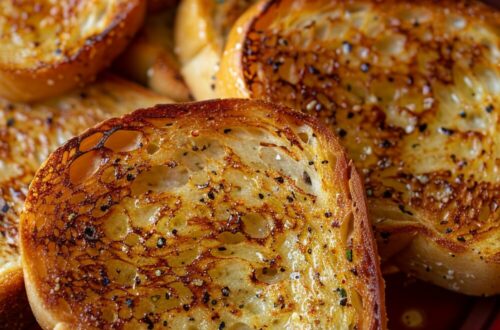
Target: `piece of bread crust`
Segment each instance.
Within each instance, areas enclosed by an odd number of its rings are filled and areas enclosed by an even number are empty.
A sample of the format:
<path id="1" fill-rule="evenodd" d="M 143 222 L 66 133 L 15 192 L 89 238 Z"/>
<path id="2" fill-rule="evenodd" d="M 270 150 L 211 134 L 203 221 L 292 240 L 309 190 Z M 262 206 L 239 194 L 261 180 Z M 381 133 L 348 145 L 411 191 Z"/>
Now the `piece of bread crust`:
<path id="1" fill-rule="evenodd" d="M 361 180 L 332 133 L 312 118 L 283 107 L 252 100 L 216 100 L 196 103 L 166 105 L 140 110 L 120 118 L 108 120 L 67 143 L 52 154 L 39 170 L 30 187 L 20 225 L 22 258 L 29 300 L 38 321 L 45 329 L 108 328 L 118 326 L 128 329 L 162 326 L 177 329 L 192 324 L 202 329 L 224 328 L 235 329 L 270 327 L 282 328 L 289 324 L 301 328 L 384 329 L 386 324 L 383 283 L 378 266 L 378 258 L 368 219 Z"/>
<path id="2" fill-rule="evenodd" d="M 500 187 L 497 172 L 499 155 L 500 71 L 498 56 L 500 49 L 500 12 L 477 1 L 415 1 L 408 3 L 388 0 L 380 1 L 311 1 L 261 1 L 244 14 L 235 25 L 229 37 L 217 80 L 219 96 L 260 98 L 284 104 L 319 117 L 336 132 L 364 177 L 370 212 L 383 261 L 418 277 L 454 291 L 475 295 L 493 295 L 500 293 L 500 210 L 498 206 Z"/>
<path id="3" fill-rule="evenodd" d="M 195 99 L 200 100 L 211 99 L 216 96 L 215 90 L 216 86 L 215 80 L 227 36 L 232 25 L 243 12 L 255 1 L 251 0 L 229 0 L 223 1 L 201 0 L 184 0 L 179 3 L 174 33 L 175 37 L 176 52 L 181 62 L 181 72 Z"/>
<path id="4" fill-rule="evenodd" d="M 89 82 L 119 54 L 120 54 L 142 24 L 146 10 L 146 0 L 118 1 L 54 1 L 23 2 L 7 0 L 0 7 L 4 31 L 0 37 L 2 48 L 0 55 L 0 96 L 13 101 L 31 102 L 58 95 Z"/>
<path id="5" fill-rule="evenodd" d="M 0 178 L 0 316 L 2 322 L 0 328 L 11 329 L 20 328 L 23 322 L 29 322 L 31 313 L 26 299 L 17 241 L 18 231 L 18 221 L 29 185 L 37 169 L 46 157 L 66 140 L 82 132 L 89 127 L 105 119 L 123 114 L 134 109 L 169 102 L 169 99 L 158 95 L 137 85 L 111 75 L 107 74 L 100 77 L 99 82 L 70 94 L 30 105 L 19 103 L 12 103 L 0 98 L 0 134 L 2 138 L 0 144 L 1 167 Z"/>
<path id="6" fill-rule="evenodd" d="M 134 40 L 124 52 L 114 63 L 115 72 L 133 80 L 149 88 L 158 93 L 178 102 L 181 102 L 190 100 L 190 92 L 180 72 L 180 64 L 174 53 L 173 28 L 176 10 L 173 8 L 162 12 L 148 14 L 143 27 Z"/>

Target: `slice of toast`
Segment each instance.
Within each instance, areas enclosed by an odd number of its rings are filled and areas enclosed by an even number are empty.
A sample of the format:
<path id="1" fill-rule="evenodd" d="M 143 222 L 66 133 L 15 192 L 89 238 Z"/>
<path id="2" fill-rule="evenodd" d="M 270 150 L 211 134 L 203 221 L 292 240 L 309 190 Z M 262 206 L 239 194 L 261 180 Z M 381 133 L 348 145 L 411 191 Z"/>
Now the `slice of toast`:
<path id="1" fill-rule="evenodd" d="M 72 1 L 68 0 L 50 1 L 28 1 L 6 0 L 0 3 L 0 40 L 1 44 L 0 57 L 0 96 L 13 101 L 34 101 L 61 94 L 94 79 L 97 73 L 110 64 L 113 59 L 122 51 L 142 24 L 146 9 L 146 0 L 86 1 Z"/>
<path id="2" fill-rule="evenodd" d="M 500 293 L 500 178 L 497 173 L 500 165 L 500 12 L 476 1 L 426 1 L 401 2 L 389 0 L 379 1 L 285 1 L 263 1 L 244 14 L 231 32 L 217 81 L 220 96 L 261 98 L 278 102 L 317 116 L 337 133 L 364 178 L 371 216 L 376 229 L 380 253 L 385 260 L 418 277 L 449 289 L 473 295 L 490 295 Z"/>
<path id="3" fill-rule="evenodd" d="M 183 0 L 180 4 L 176 15 L 175 36 L 176 51 L 182 64 L 181 72 L 195 99 L 200 100 L 211 99 L 216 96 L 215 90 L 216 86 L 215 80 L 227 36 L 233 24 L 238 18 L 255 0 L 227 0 L 223 1 L 203 0 Z"/>
<path id="4" fill-rule="evenodd" d="M 68 95 L 30 105 L 10 102 L 0 99 L 0 299 L 0 318 L 2 322 L 0 328 L 13 329 L 19 320 L 19 313 L 29 306 L 15 303 L 21 302 L 24 293 L 24 288 L 17 241 L 19 217 L 23 206 L 28 187 L 37 169 L 50 153 L 67 140 L 104 119 L 123 114 L 137 108 L 168 102 L 167 98 L 161 97 L 141 87 L 113 76 L 109 75 L 100 78 L 100 82 Z"/>
<path id="5" fill-rule="evenodd" d="M 144 329 L 149 328 L 196 329 L 280 329 L 292 326 L 301 329 L 385 329 L 383 289 L 375 246 L 367 216 L 361 181 L 333 134 L 311 118 L 282 107 L 258 101 L 232 99 L 159 106 L 107 121 L 71 140 L 52 154 L 38 172 L 30 187 L 20 227 L 23 267 L 30 304 L 40 324 L 46 329 L 103 328 Z"/>
<path id="6" fill-rule="evenodd" d="M 131 44 L 121 56 L 114 63 L 115 71 L 143 85 L 147 86 L 159 94 L 164 95 L 178 102 L 190 100 L 190 92 L 184 81 L 180 72 L 180 64 L 174 53 L 173 29 L 175 13 L 175 7 L 159 13 L 152 13 L 147 15 L 144 26 Z"/>

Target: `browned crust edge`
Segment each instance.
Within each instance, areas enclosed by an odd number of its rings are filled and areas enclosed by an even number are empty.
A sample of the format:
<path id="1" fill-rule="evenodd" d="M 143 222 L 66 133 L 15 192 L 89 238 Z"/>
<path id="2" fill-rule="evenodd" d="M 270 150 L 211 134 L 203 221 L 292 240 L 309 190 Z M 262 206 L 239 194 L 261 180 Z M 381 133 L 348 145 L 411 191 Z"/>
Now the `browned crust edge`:
<path id="1" fill-rule="evenodd" d="M 357 251 L 361 251 L 363 256 L 359 264 L 361 268 L 358 286 L 363 295 L 363 309 L 358 318 L 360 329 L 386 329 L 386 323 L 384 285 L 379 265 L 376 245 L 371 231 L 367 213 L 365 196 L 361 181 L 350 160 L 348 164 L 346 153 L 330 130 L 313 117 L 305 114 L 293 111 L 285 106 L 277 105 L 264 101 L 256 100 L 226 99 L 224 100 L 213 100 L 180 104 L 159 105 L 146 109 L 140 109 L 121 117 L 108 120 L 94 127 L 89 129 L 79 136 L 72 139 L 53 153 L 39 171 L 53 163 L 59 161 L 58 156 L 70 149 L 77 147 L 81 141 L 103 127 L 121 127 L 126 124 L 145 118 L 158 118 L 179 119 L 185 117 L 208 119 L 218 121 L 237 116 L 242 117 L 249 105 L 271 110 L 266 116 L 274 120 L 278 123 L 289 120 L 295 123 L 304 123 L 313 128 L 327 147 L 340 156 L 334 170 L 334 176 L 342 180 L 346 194 L 350 195 L 353 209 L 355 234 L 360 240 L 353 246 Z M 63 327 L 66 323 L 59 323 L 43 307 L 43 301 L 36 292 L 36 276 L 30 272 L 30 265 L 33 261 L 26 257 L 32 247 L 28 241 L 24 239 L 30 237 L 27 218 L 23 212 L 20 225 L 21 249 L 25 277 L 27 281 L 26 286 L 30 302 L 39 321 L 46 329 L 56 324 Z M 31 189 L 40 184 L 38 172 L 30 187 L 30 191 L 26 201 L 26 209 L 29 209 L 32 199 L 36 199 Z"/>
<path id="2" fill-rule="evenodd" d="M 15 101 L 31 102 L 60 94 L 94 80 L 98 72 L 111 64 L 112 60 L 121 53 L 141 26 L 145 16 L 147 4 L 145 0 L 134 0 L 127 3 L 122 4 L 119 12 L 109 26 L 99 34 L 87 39 L 84 45 L 73 55 L 57 63 L 41 63 L 36 67 L 25 69 L 6 66 L 0 62 L 0 96 Z"/>
<path id="3" fill-rule="evenodd" d="M 35 324 L 35 320 L 29 306 L 25 291 L 23 277 L 23 272 L 20 264 L 16 264 L 3 271 L 0 275 L 0 329 L 24 329 L 31 325 Z"/>

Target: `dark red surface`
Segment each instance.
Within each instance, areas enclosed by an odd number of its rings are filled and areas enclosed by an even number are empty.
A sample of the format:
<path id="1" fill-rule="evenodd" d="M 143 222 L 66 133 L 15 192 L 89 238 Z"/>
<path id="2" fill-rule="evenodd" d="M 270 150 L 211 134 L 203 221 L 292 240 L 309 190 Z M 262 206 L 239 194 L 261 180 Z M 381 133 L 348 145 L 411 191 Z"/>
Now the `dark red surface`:
<path id="1" fill-rule="evenodd" d="M 413 329 L 448 330 L 500 330 L 499 297 L 481 298 L 466 296 L 424 283 L 413 278 L 409 278 L 405 274 L 386 275 L 386 299 L 390 330 L 409 330 Z"/>

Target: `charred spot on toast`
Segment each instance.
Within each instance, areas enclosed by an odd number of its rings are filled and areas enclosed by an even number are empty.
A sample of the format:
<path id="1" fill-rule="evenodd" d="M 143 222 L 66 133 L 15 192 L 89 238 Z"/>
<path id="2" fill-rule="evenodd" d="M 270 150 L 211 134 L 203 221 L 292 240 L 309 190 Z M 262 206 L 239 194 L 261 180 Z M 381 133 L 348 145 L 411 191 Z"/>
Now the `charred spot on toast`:
<path id="1" fill-rule="evenodd" d="M 95 326 L 154 326 L 158 324 L 174 328 L 203 321 L 218 327 L 260 327 L 265 325 L 282 326 L 291 321 L 321 327 L 359 325 L 366 305 L 383 310 L 379 275 L 359 179 L 355 182 L 342 150 L 329 132 L 309 117 L 258 101 L 224 100 L 179 105 L 159 106 L 105 122 L 68 143 L 51 156 L 32 184 L 22 225 L 24 258 L 30 259 L 32 279 L 39 297 L 53 310 L 64 309 L 73 315 L 86 315 L 73 323 Z M 121 135 L 119 148 L 109 141 L 117 134 Z M 44 255 L 43 262 L 34 266 L 35 255 Z M 332 218 L 339 222 L 339 227 L 331 226 Z M 350 250 L 350 257 L 346 259 L 346 249 Z M 350 271 L 357 266 L 359 273 Z"/>

